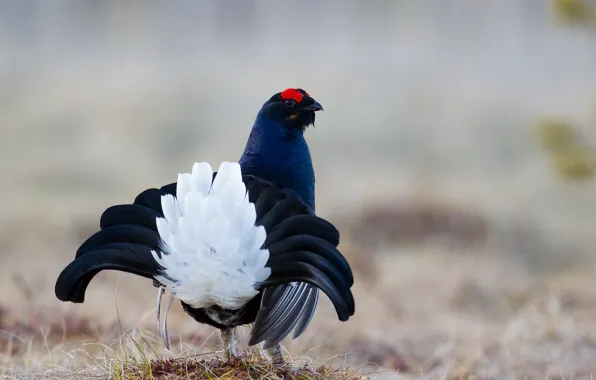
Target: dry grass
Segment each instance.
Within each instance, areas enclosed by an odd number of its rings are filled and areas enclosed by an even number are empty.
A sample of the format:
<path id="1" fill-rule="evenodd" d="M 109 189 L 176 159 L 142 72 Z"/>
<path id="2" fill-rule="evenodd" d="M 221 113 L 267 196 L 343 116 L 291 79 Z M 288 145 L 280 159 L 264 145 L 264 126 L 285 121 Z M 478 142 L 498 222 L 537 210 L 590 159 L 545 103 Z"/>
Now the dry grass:
<path id="1" fill-rule="evenodd" d="M 114 377 L 118 379 L 242 379 L 252 379 L 275 380 L 292 378 L 298 380 L 324 380 L 328 379 L 341 380 L 354 380 L 362 377 L 348 370 L 335 368 L 328 366 L 321 366 L 311 367 L 307 365 L 299 367 L 289 367 L 273 366 L 269 361 L 262 357 L 255 355 L 245 356 L 234 359 L 225 360 L 218 358 L 199 359 L 187 358 L 133 362 L 127 361 L 125 365 L 115 370 Z"/>
<path id="2" fill-rule="evenodd" d="M 341 368 L 355 368 L 359 376 L 400 376 L 404 378 L 478 379 L 509 378 L 560 378 L 587 379 L 595 373 L 596 339 L 593 316 L 596 311 L 596 289 L 593 285 L 595 270 L 589 265 L 567 265 L 556 268 L 536 268 L 532 263 L 517 256 L 500 254 L 494 241 L 463 249 L 441 244 L 445 237 L 434 242 L 424 233 L 424 245 L 409 239 L 403 247 L 393 242 L 374 249 L 347 234 L 341 246 L 356 270 L 355 296 L 358 302 L 356 316 L 346 324 L 338 323 L 328 302 L 324 300 L 312 326 L 298 341 L 286 342 L 285 347 L 294 364 L 301 366 L 296 378 L 356 378 Z M 226 362 L 222 358 L 220 337 L 210 328 L 198 325 L 175 307 L 171 314 L 172 351 L 168 352 L 154 335 L 154 295 L 149 284 L 126 275 L 100 275 L 91 288 L 85 305 L 40 306 L 40 302 L 0 309 L 0 373 L 29 372 L 57 375 L 65 372 L 82 377 L 111 375 L 114 379 L 137 378 L 236 378 L 284 378 L 284 372 L 273 371 L 269 364 L 249 350 L 243 360 Z M 240 329 L 241 345 L 246 342 L 245 329 Z M 21 283 L 12 290 L 28 286 Z M 20 293 L 34 292 L 21 288 Z"/>
<path id="3" fill-rule="evenodd" d="M 3 327 L 4 336 L 0 340 L 3 353 L 0 375 L 8 377 L 27 376 L 45 378 L 108 378 L 116 380 L 133 379 L 261 379 L 270 380 L 290 378 L 301 380 L 329 379 L 340 380 L 361 379 L 362 375 L 353 370 L 333 366 L 329 364 L 317 364 L 310 359 L 291 358 L 286 366 L 274 366 L 269 359 L 254 348 L 244 351 L 238 358 L 224 359 L 221 352 L 205 352 L 198 354 L 188 346 L 179 354 L 159 352 L 161 343 L 149 334 L 132 331 L 121 331 L 111 345 L 103 343 L 96 337 L 90 336 L 80 339 L 67 338 L 68 333 L 74 334 L 80 326 L 85 325 L 89 322 L 83 319 L 78 321 L 64 321 L 61 338 L 52 324 L 47 328 L 40 328 L 39 337 L 43 337 L 43 342 L 38 341 L 36 334 L 29 334 L 26 339 L 22 332 L 29 332 L 35 328 L 17 323 Z M 38 351 L 44 345 L 47 350 Z M 80 333 L 87 332 L 86 327 Z"/>

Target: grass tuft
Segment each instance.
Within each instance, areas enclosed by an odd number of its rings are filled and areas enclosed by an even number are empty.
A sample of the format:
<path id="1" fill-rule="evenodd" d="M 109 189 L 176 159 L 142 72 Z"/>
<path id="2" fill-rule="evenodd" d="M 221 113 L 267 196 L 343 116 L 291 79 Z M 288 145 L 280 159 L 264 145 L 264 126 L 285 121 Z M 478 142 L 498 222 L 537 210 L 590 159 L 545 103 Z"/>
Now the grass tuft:
<path id="1" fill-rule="evenodd" d="M 299 367 L 283 366 L 273 366 L 269 360 L 257 354 L 249 353 L 236 358 L 227 359 L 212 357 L 199 359 L 195 357 L 168 359 L 157 359 L 146 361 L 135 360 L 126 362 L 114 367 L 111 378 L 115 380 L 146 379 L 154 379 L 159 380 L 164 379 L 206 379 L 210 380 L 223 379 L 253 379 L 272 380 L 285 379 L 308 380 L 322 379 L 327 380 L 352 380 L 361 378 L 356 372 L 346 369 L 334 368 L 330 366 L 312 366 L 308 364 Z"/>

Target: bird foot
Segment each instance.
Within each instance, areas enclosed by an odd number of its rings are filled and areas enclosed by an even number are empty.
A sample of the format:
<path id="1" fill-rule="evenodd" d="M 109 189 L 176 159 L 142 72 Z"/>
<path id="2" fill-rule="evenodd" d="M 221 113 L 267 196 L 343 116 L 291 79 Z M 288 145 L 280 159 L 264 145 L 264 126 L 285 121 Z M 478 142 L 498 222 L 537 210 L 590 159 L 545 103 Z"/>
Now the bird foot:
<path id="1" fill-rule="evenodd" d="M 281 351 L 281 348 L 279 344 L 277 344 L 272 347 L 266 348 L 265 350 L 268 355 L 271 359 L 274 365 L 278 366 L 282 366 L 286 364 L 287 364 L 285 360 Z"/>
<path id="2" fill-rule="evenodd" d="M 227 359 L 238 358 L 238 353 L 236 347 L 236 342 L 235 333 L 233 328 L 226 329 L 221 330 L 222 339 L 224 343 L 224 347 L 225 353 Z"/>
<path id="3" fill-rule="evenodd" d="M 265 349 L 266 352 L 271 359 L 274 366 L 279 367 L 283 367 L 291 372 L 296 372 L 300 370 L 299 366 L 292 365 L 290 361 L 285 360 L 281 351 L 281 347 L 278 343 L 272 347 Z"/>

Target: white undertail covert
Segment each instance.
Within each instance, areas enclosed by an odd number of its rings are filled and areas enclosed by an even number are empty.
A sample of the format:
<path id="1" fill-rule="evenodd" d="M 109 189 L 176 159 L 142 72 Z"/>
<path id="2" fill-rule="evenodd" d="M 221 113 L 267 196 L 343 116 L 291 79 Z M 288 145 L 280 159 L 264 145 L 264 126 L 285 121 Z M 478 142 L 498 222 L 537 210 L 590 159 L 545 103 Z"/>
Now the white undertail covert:
<path id="1" fill-rule="evenodd" d="M 261 248 L 266 238 L 265 227 L 255 226 L 256 213 L 254 204 L 250 203 L 238 163 L 222 162 L 214 181 L 212 167 L 207 163 L 195 163 L 191 173 L 178 174 L 176 197 L 169 195 L 162 196 L 161 202 L 164 218 L 157 218 L 157 229 L 162 241 L 160 258 L 156 251 L 152 252 L 154 258 L 163 268 L 161 275 L 154 277 L 175 297 L 195 308 L 205 308 L 215 305 L 232 310 L 239 309 L 259 293 L 254 286 L 270 277 L 271 270 L 265 266 L 269 258 L 269 251 Z"/>

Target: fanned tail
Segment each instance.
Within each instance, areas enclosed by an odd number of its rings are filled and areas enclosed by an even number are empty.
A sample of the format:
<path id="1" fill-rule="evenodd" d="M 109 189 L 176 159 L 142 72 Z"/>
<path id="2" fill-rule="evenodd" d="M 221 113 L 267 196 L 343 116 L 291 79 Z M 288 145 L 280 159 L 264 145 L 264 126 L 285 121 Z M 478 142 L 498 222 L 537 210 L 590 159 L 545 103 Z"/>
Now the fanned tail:
<path id="1" fill-rule="evenodd" d="M 355 312 L 355 303 L 351 290 L 354 280 L 350 266 L 338 249 L 339 233 L 331 223 L 315 215 L 308 206 L 290 193 L 256 177 L 244 175 L 240 177 L 248 194 L 248 200 L 255 208 L 243 218 L 230 219 L 230 221 L 255 221 L 253 225 L 265 230 L 266 236 L 261 234 L 262 240 L 250 239 L 240 245 L 242 251 L 258 253 L 259 249 L 268 251 L 267 262 L 260 263 L 261 254 L 246 256 L 245 269 L 264 267 L 270 275 L 263 278 L 264 271 L 259 270 L 254 289 L 263 293 L 260 309 L 251 332 L 250 346 L 264 341 L 264 348 L 280 343 L 293 329 L 295 338 L 305 330 L 313 316 L 318 300 L 319 290 L 323 291 L 332 302 L 341 321 L 347 321 Z M 205 192 L 196 186 L 213 186 L 214 191 L 230 201 L 220 203 L 222 208 L 209 208 L 216 215 L 232 215 L 247 206 L 237 185 L 240 178 L 235 165 L 220 166 L 221 178 L 209 185 L 208 172 L 201 174 L 202 182 L 188 181 L 188 174 L 178 178 L 180 182 L 144 191 L 136 197 L 134 203 L 109 207 L 101 216 L 100 229 L 80 246 L 73 261 L 62 271 L 56 283 L 55 292 L 58 300 L 83 303 L 87 287 L 94 276 L 102 270 L 117 270 L 153 279 L 155 285 L 181 290 L 188 297 L 202 297 L 201 285 L 185 265 L 195 259 L 196 242 L 203 241 L 204 232 L 195 225 L 211 213 L 197 211 Z M 191 226 L 181 217 L 183 211 L 198 221 Z M 220 221 L 210 225 L 218 231 L 227 226 Z M 221 256 L 226 260 L 235 260 L 235 256 Z M 253 243 L 263 242 L 261 247 L 252 247 Z M 221 299 L 233 299 L 222 293 Z M 210 242 L 214 236 L 205 235 Z M 189 208 L 185 208 L 186 202 L 191 202 Z M 225 288 L 209 290 L 219 292 Z M 217 171 L 211 178 L 216 179 Z M 245 224 L 237 224 L 236 229 Z"/>

